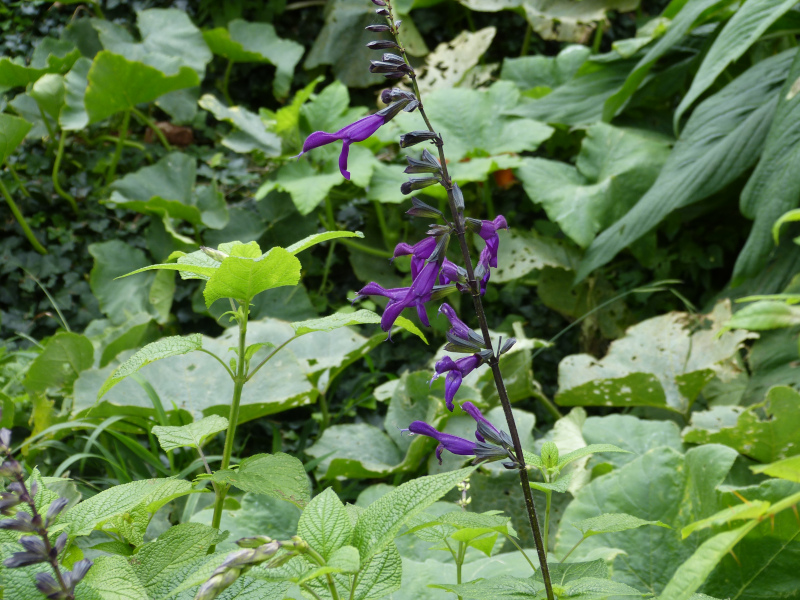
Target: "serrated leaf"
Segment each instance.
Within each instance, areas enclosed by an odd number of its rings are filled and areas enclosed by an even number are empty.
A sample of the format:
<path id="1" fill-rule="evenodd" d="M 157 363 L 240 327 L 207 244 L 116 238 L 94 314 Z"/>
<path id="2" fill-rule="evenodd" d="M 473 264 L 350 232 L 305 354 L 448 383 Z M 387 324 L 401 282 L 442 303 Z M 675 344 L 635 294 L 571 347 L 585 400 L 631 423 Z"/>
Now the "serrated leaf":
<path id="1" fill-rule="evenodd" d="M 192 334 L 188 336 L 170 336 L 149 344 L 137 352 L 114 371 L 102 385 L 97 395 L 98 401 L 109 390 L 124 379 L 148 364 L 158 360 L 172 356 L 181 355 L 202 348 L 202 334 Z"/>
<path id="2" fill-rule="evenodd" d="M 404 522 L 425 509 L 472 473 L 476 468 L 472 467 L 437 475 L 419 478 L 406 483 L 393 490 L 373 503 L 360 515 L 353 534 L 353 545 L 357 547 L 363 563 L 390 544 Z"/>
<path id="3" fill-rule="evenodd" d="M 298 524 L 298 535 L 311 545 L 327 562 L 332 555 L 349 541 L 352 532 L 352 528 L 344 506 L 332 488 L 328 488 L 323 492 L 315 497 L 305 508 Z"/>
<path id="4" fill-rule="evenodd" d="M 294 255 L 279 247 L 275 247 L 259 259 L 250 259 L 233 256 L 226 258 L 210 277 L 203 292 L 207 308 L 221 298 L 233 298 L 245 305 L 259 293 L 277 287 L 295 285 L 300 281 L 301 263 Z"/>
<path id="5" fill-rule="evenodd" d="M 344 573 L 354 574 L 359 572 L 360 568 L 360 560 L 358 551 L 354 546 L 345 545 L 334 551 L 327 560 L 328 564 L 333 567 Z M 348 524 L 349 526 L 349 517 Z"/>
<path id="6" fill-rule="evenodd" d="M 653 521 L 644 520 L 625 513 L 606 513 L 599 516 L 572 523 L 585 537 L 605 533 L 616 532 L 634 529 L 647 525 L 654 525 L 669 528 L 669 526 L 657 520 Z"/>
<path id="7" fill-rule="evenodd" d="M 95 558 L 94 563 L 83 580 L 75 587 L 75 597 L 84 600 L 142 600 L 148 597 L 147 591 L 137 578 L 132 567 L 126 558 L 119 556 L 107 555 Z"/>
<path id="8" fill-rule="evenodd" d="M 530 482 L 530 486 L 534 489 L 544 492 L 550 492 L 567 493 L 572 477 L 572 473 L 568 473 L 561 475 L 555 482 L 536 482 L 534 481 Z"/>
<path id="9" fill-rule="evenodd" d="M 310 487 L 308 478 L 301 462 L 295 457 L 282 453 L 271 454 L 258 454 L 244 459 L 236 470 L 228 469 L 215 471 L 212 478 L 215 482 L 233 485 L 243 491 L 266 495 L 290 502 L 302 508 L 309 501 L 310 493 Z"/>
<path id="10" fill-rule="evenodd" d="M 604 599 L 610 596 L 627 596 L 642 597 L 649 595 L 637 589 L 622 583 L 606 579 L 586 577 L 572 581 L 565 586 L 568 597 L 576 597 L 582 600 L 599 599 Z"/>
<path id="11" fill-rule="evenodd" d="M 536 598 L 541 598 L 540 593 L 544 590 L 544 585 L 530 578 L 524 579 L 506 575 L 495 577 L 462 584 L 450 584 L 440 583 L 432 584 L 431 587 L 447 590 L 461 597 L 479 600 L 532 600 Z"/>
<path id="12" fill-rule="evenodd" d="M 151 431 L 158 439 L 163 450 L 167 452 L 179 447 L 200 448 L 209 437 L 228 428 L 228 420 L 222 416 L 213 415 L 183 426 L 154 426 Z"/>

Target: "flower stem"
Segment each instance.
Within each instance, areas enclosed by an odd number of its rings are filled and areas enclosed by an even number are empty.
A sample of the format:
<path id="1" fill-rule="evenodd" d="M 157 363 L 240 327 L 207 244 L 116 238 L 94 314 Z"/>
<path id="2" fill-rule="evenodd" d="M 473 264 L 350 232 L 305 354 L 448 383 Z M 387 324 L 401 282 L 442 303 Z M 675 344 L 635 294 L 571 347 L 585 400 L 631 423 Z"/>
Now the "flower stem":
<path id="1" fill-rule="evenodd" d="M 66 133 L 62 130 L 59 138 L 59 142 L 52 173 L 52 179 L 54 188 L 58 195 L 69 202 L 74 212 L 78 213 L 79 211 L 75 198 L 61 187 L 59 180 L 59 171 L 64 152 L 66 137 Z"/>
<path id="2" fill-rule="evenodd" d="M 131 110 L 129 109 L 124 112 L 122 124 L 119 131 L 117 142 L 114 154 L 106 176 L 106 185 L 109 185 L 113 181 L 116 171 L 117 165 L 121 157 L 123 145 L 126 138 L 130 120 Z"/>
<path id="3" fill-rule="evenodd" d="M 47 250 L 42 245 L 36 238 L 22 213 L 1 180 L 0 181 L 0 192 L 5 199 L 12 213 L 18 222 L 23 231 L 25 236 L 37 252 L 43 255 L 47 254 Z"/>
<path id="4" fill-rule="evenodd" d="M 480 288 L 474 272 L 472 261 L 466 239 L 464 224 L 460 217 L 455 202 L 454 185 L 449 176 L 442 142 L 439 138 L 436 145 L 442 170 L 442 184 L 447 191 L 449 205 L 455 226 L 455 232 L 463 257 L 467 274 L 467 279 L 486 349 L 493 353 L 489 363 L 513 443 L 518 464 L 523 465 L 519 472 L 526 508 L 538 556 L 547 599 L 554 600 L 554 595 L 548 569 L 546 552 L 540 529 L 524 459 L 523 451 L 508 395 L 499 366 L 499 360 L 494 352 L 480 293 Z M 425 111 L 415 73 L 412 71 L 409 76 L 419 105 L 418 109 L 429 131 L 436 133 Z M 388 15 L 387 20 L 405 62 L 410 66 L 407 54 L 399 41 L 397 29 L 394 23 L 391 1 L 386 0 Z"/>

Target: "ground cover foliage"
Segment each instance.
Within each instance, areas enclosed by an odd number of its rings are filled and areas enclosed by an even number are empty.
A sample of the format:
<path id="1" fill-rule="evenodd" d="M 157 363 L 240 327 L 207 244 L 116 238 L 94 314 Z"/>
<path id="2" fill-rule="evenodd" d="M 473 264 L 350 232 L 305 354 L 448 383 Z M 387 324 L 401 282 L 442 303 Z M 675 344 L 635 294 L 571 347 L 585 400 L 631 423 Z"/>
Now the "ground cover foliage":
<path id="1" fill-rule="evenodd" d="M 0 476 L 0 597 L 10 599 L 322 598 L 509 599 L 556 598 L 800 598 L 800 378 L 798 374 L 800 174 L 795 167 L 800 130 L 800 7 L 792 0 L 555 0 L 399 0 L 391 5 L 416 88 L 405 77 L 394 97 L 380 96 L 388 81 L 366 67 L 382 55 L 365 44 L 388 39 L 379 2 L 50 2 L 5 0 L 0 6 L 0 192 L 3 196 L 0 280 Z M 399 300 L 365 293 L 375 281 L 387 290 L 404 289 L 419 277 L 417 255 L 392 258 L 398 243 L 414 244 L 430 230 L 429 216 L 451 204 L 445 184 L 414 191 L 428 207 L 411 214 L 406 173 L 442 173 L 437 157 L 420 167 L 420 147 L 397 143 L 401 135 L 425 129 L 419 111 L 400 112 L 350 150 L 343 178 L 338 141 L 295 158 L 313 132 L 339 132 L 415 90 L 444 146 L 448 178 L 462 190 L 467 219 L 506 219 L 485 295 L 487 335 L 517 342 L 499 361 L 541 525 L 551 585 L 546 586 L 515 470 L 445 451 L 439 462 L 431 437 L 406 432 L 413 422 L 434 427 L 446 451 L 475 436 L 476 414 L 505 430 L 503 401 L 489 364 L 430 380 L 453 348 L 453 322 L 438 315 L 440 300 L 406 312 L 387 329 L 380 316 Z M 445 299 L 469 326 L 478 326 L 468 292 Z M 465 236 L 475 257 L 490 243 L 480 227 Z M 456 373 L 455 410 L 446 409 Z M 445 258 L 459 262 L 455 242 Z"/>

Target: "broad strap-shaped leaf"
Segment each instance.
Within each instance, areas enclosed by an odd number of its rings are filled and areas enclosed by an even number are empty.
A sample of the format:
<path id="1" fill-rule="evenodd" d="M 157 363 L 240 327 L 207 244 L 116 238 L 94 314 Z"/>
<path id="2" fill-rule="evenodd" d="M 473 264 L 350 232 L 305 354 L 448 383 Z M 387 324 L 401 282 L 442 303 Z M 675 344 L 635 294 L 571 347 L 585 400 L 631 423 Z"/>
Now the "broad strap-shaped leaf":
<path id="1" fill-rule="evenodd" d="M 694 27 L 702 23 L 702 17 L 710 15 L 714 10 L 730 4 L 733 0 L 690 0 L 684 3 L 671 3 L 662 16 L 673 18 L 667 31 L 651 48 L 639 62 L 619 90 L 606 100 L 603 110 L 603 121 L 610 121 L 624 106 L 645 78 L 656 61 L 678 42 Z M 675 7 L 680 11 L 676 15 L 671 12 Z"/>
<path id="2" fill-rule="evenodd" d="M 616 532 L 634 529 L 647 525 L 654 525 L 662 527 L 671 528 L 669 526 L 657 520 L 645 520 L 626 513 L 606 513 L 599 516 L 572 523 L 585 537 L 605 533 Z"/>
<path id="3" fill-rule="evenodd" d="M 364 234 L 359 231 L 352 232 L 348 231 L 329 231 L 310 235 L 303 239 L 287 247 L 286 250 L 295 255 L 317 244 L 325 242 L 334 239 L 358 237 L 356 238 L 363 238 Z"/>
<path id="4" fill-rule="evenodd" d="M 694 77 L 690 88 L 675 111 L 673 119 L 676 131 L 684 113 L 715 81 L 728 66 L 738 60 L 758 39 L 769 27 L 796 4 L 795 0 L 746 0 L 732 15 L 706 54 L 701 65 Z"/>
<path id="5" fill-rule="evenodd" d="M 225 259 L 209 278 L 203 293 L 208 308 L 216 301 L 223 298 L 232 298 L 246 305 L 259 293 L 276 287 L 296 285 L 300 280 L 301 263 L 294 255 L 279 247 L 274 247 L 265 255 L 257 259 L 232 256 Z"/>
<path id="6" fill-rule="evenodd" d="M 777 90 L 784 82 L 791 62 L 797 51 L 792 49 L 759 62 L 739 76 L 718 93 L 705 100 L 696 108 L 666 162 L 656 182 L 627 214 L 598 236 L 589 248 L 578 271 L 577 279 L 581 280 L 595 269 L 611 260 L 617 253 L 650 231 L 673 211 L 708 197 L 732 182 L 755 163 L 766 139 L 778 100 Z"/>
<path id="7" fill-rule="evenodd" d="M 372 311 L 361 309 L 354 312 L 340 312 L 317 319 L 312 319 L 305 321 L 292 323 L 292 327 L 296 330 L 297 337 L 303 335 L 317 331 L 332 331 L 344 327 L 365 324 L 379 324 L 381 317 Z M 428 343 L 424 335 L 414 323 L 403 317 L 399 317 L 394 324 L 419 337 L 423 342 Z"/>
<path id="8" fill-rule="evenodd" d="M 760 519 L 768 510 L 771 504 L 770 502 L 761 500 L 751 500 L 751 501 L 726 508 L 704 519 L 699 520 L 689 524 L 681 529 L 681 536 L 685 539 L 695 531 L 708 528 L 727 524 L 733 521 L 742 520 Z"/>
<path id="9" fill-rule="evenodd" d="M 169 92 L 199 85 L 199 79 L 196 72 L 187 66 L 181 66 L 176 74 L 167 75 L 159 69 L 140 62 L 131 61 L 120 55 L 104 50 L 97 54 L 88 73 L 88 85 L 84 100 L 90 123 L 98 122 L 118 112 L 129 110 L 140 104 L 150 102 Z"/>
<path id="10" fill-rule="evenodd" d="M 217 415 L 211 415 L 200 420 L 183 426 L 154 426 L 151 431 L 158 439 L 163 450 L 167 452 L 179 447 L 189 447 L 199 449 L 207 441 L 209 437 L 228 428 L 228 419 Z"/>
<path id="11" fill-rule="evenodd" d="M 352 533 L 352 527 L 344 506 L 332 488 L 328 488 L 316 497 L 305 507 L 298 523 L 298 535 L 327 561 L 331 558 L 333 554 L 347 544 Z"/>
<path id="12" fill-rule="evenodd" d="M 273 455 L 261 454 L 251 456 L 242 461 L 237 469 L 228 469 L 217 471 L 212 475 L 215 482 L 233 485 L 242 491 L 268 495 L 290 502 L 302 508 L 308 503 L 310 495 L 310 487 L 308 478 L 301 462 L 296 458 L 284 453 L 277 453 Z"/>
<path id="13" fill-rule="evenodd" d="M 3 113 L 0 113 L 0 165 L 2 165 L 6 160 L 22 142 L 33 125 L 24 119 Z"/>
<path id="14" fill-rule="evenodd" d="M 402 485 L 375 501 L 360 515 L 353 534 L 353 545 L 358 548 L 363 563 L 389 545 L 406 520 L 421 512 L 440 498 L 461 481 L 465 479 L 474 471 L 475 467 L 470 467 L 442 474 L 415 479 Z"/>
<path id="15" fill-rule="evenodd" d="M 724 556 L 733 550 L 736 544 L 758 525 L 759 521 L 755 519 L 733 530 L 720 533 L 702 543 L 698 549 L 679 567 L 670 580 L 659 597 L 659 600 L 689 600 L 693 594 L 706 580 L 708 576 Z"/>
<path id="16" fill-rule="evenodd" d="M 762 473 L 774 477 L 785 479 L 791 481 L 800 483 L 800 455 L 798 455 L 768 464 L 764 465 L 758 465 L 750 468 L 756 473 Z"/>
<path id="17" fill-rule="evenodd" d="M 745 329 L 753 331 L 759 331 L 791 327 L 800 324 L 800 307 L 789 304 L 783 301 L 775 300 L 764 300 L 755 302 L 744 307 L 737 311 L 727 323 L 725 328 L 734 329 Z"/>
<path id="18" fill-rule="evenodd" d="M 794 87 L 800 76 L 800 53 L 794 50 L 795 58 L 778 98 L 777 108 L 759 162 L 740 195 L 740 209 L 747 218 L 754 218 L 754 223 L 744 247 L 739 254 L 734 269 L 733 282 L 741 282 L 747 277 L 754 277 L 763 270 L 774 247 L 772 236 L 773 224 L 787 212 L 797 207 L 800 190 L 800 173 L 795 167 L 800 159 L 800 97 Z"/>
<path id="19" fill-rule="evenodd" d="M 98 392 L 97 399 L 99 400 L 109 390 L 124 379 L 148 364 L 158 360 L 172 356 L 181 355 L 202 348 L 202 334 L 192 334 L 188 336 L 172 336 L 160 339 L 147 345 L 137 352 L 114 371 L 103 384 Z"/>

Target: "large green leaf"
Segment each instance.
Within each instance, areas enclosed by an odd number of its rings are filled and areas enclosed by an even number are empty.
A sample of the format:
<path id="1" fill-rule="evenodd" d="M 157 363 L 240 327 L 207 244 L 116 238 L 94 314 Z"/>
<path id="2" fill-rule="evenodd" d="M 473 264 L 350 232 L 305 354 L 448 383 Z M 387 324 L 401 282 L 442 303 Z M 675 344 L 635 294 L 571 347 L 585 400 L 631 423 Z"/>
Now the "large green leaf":
<path id="1" fill-rule="evenodd" d="M 173 449 L 181 447 L 200 448 L 212 436 L 227 429 L 229 424 L 226 418 L 216 415 L 212 415 L 183 426 L 154 426 L 151 431 L 158 439 L 160 445 L 164 451 L 168 452 Z"/>
<path id="2" fill-rule="evenodd" d="M 50 339 L 41 354 L 37 356 L 29 366 L 23 382 L 24 386 L 30 391 L 36 393 L 43 393 L 52 388 L 69 388 L 82 371 L 89 368 L 93 365 L 94 349 L 88 338 L 82 335 L 70 332 L 61 331 Z"/>
<path id="3" fill-rule="evenodd" d="M 500 78 L 506 80 L 514 82 L 522 92 L 533 91 L 537 94 L 547 93 L 565 84 L 572 79 L 580 68 L 591 55 L 591 49 L 581 45 L 568 45 L 554 57 L 542 55 L 513 58 L 506 57 L 503 62 Z"/>
<path id="4" fill-rule="evenodd" d="M 87 75 L 88 83 L 84 101 L 90 124 L 98 122 L 118 112 L 132 109 L 139 104 L 150 102 L 169 92 L 198 85 L 199 81 L 197 73 L 189 67 L 181 65 L 177 73 L 169 75 L 157 68 L 141 62 L 130 61 L 123 56 L 104 50 L 96 56 Z"/>
<path id="5" fill-rule="evenodd" d="M 580 257 L 579 251 L 566 240 L 541 235 L 534 230 L 530 231 L 512 229 L 508 232 L 502 231 L 498 232 L 500 237 L 500 245 L 498 253 L 498 267 L 492 274 L 492 281 L 499 283 L 514 281 L 534 271 L 541 271 L 549 267 L 572 271 L 579 265 Z"/>
<path id="6" fill-rule="evenodd" d="M 707 445 L 690 451 L 683 455 L 668 447 L 656 447 L 622 467 L 594 480 L 579 491 L 564 513 L 556 537 L 555 556 L 564 556 L 583 535 L 571 524 L 611 512 L 622 512 L 646 521 L 659 521 L 678 529 L 684 525 L 717 512 L 721 497 L 716 488 L 724 481 L 736 457 L 736 452 L 723 446 Z M 659 527 L 642 527 L 589 537 L 572 553 L 571 560 L 580 560 L 595 549 L 603 547 L 618 548 L 628 553 L 615 559 L 613 564 L 614 580 L 657 594 L 664 587 L 677 566 L 685 560 L 702 540 L 682 541 L 676 531 Z"/>
<path id="7" fill-rule="evenodd" d="M 205 31 L 203 35 L 213 53 L 224 57 L 233 62 L 257 62 L 274 64 L 277 68 L 273 89 L 277 98 L 285 98 L 288 94 L 294 70 L 304 51 L 303 46 L 293 41 L 282 39 L 276 34 L 274 26 L 268 23 L 250 23 L 240 19 L 234 19 L 228 23 L 227 29 L 221 28 Z"/>
<path id="8" fill-rule="evenodd" d="M 302 508 L 307 504 L 310 498 L 310 484 L 302 463 L 296 458 L 285 453 L 259 454 L 248 457 L 241 462 L 236 469 L 226 469 L 213 472 L 213 481 L 235 486 L 243 491 L 275 497 L 292 503 Z"/>
<path id="9" fill-rule="evenodd" d="M 800 191 L 800 175 L 794 167 L 797 162 L 800 143 L 800 99 L 792 89 L 800 75 L 800 53 L 797 53 L 785 83 L 780 93 L 777 108 L 759 162 L 741 194 L 740 201 L 741 210 L 744 215 L 755 220 L 746 243 L 737 259 L 733 276 L 734 282 L 741 282 L 746 278 L 755 276 L 763 270 L 774 247 L 771 233 L 774 222 L 786 212 L 798 206 L 798 195 Z"/>
<path id="10" fill-rule="evenodd" d="M 46 73 L 66 73 L 81 56 L 80 51 L 72 44 L 65 40 L 58 40 L 52 37 L 43 37 L 33 53 L 30 65 L 26 65 L 23 59 L 4 57 L 0 58 L 0 89 L 7 89 L 17 87 L 24 87 L 38 79 Z"/>
<path id="11" fill-rule="evenodd" d="M 113 555 L 97 556 L 93 565 L 85 577 L 75 588 L 75 596 L 87 600 L 142 600 L 148 597 L 146 589 L 137 578 L 133 568 L 125 557 Z"/>
<path id="12" fill-rule="evenodd" d="M 327 561 L 335 551 L 348 543 L 352 532 L 352 526 L 344 506 L 332 488 L 328 488 L 323 492 L 315 497 L 305 508 L 298 524 L 298 535 L 320 554 Z"/>
<path id="13" fill-rule="evenodd" d="M 82 56 L 65 76 L 65 103 L 59 115 L 59 124 L 62 129 L 71 131 L 83 129 L 89 123 L 89 117 L 84 103 L 84 99 L 88 84 L 88 74 L 92 65 L 92 60 Z"/>
<path id="14" fill-rule="evenodd" d="M 196 187 L 196 160 L 183 152 L 173 152 L 163 157 L 154 165 L 144 167 L 117 180 L 111 186 L 113 192 L 108 203 L 113 207 L 118 206 L 146 214 L 152 214 L 165 218 L 174 218 L 184 220 L 195 226 L 205 225 L 219 230 L 228 223 L 228 213 L 224 197 L 212 187 Z"/>
<path id="15" fill-rule="evenodd" d="M 223 510 L 222 519 L 219 527 L 220 531 L 228 531 L 229 535 L 225 544 L 233 546 L 229 543 L 241 538 L 259 535 L 266 535 L 275 539 L 288 539 L 297 533 L 298 521 L 301 515 L 301 509 L 296 505 L 275 496 L 262 495 L 251 493 L 246 493 L 238 499 L 239 507 Z M 207 509 L 194 514 L 191 518 L 192 522 L 197 522 L 210 525 L 213 517 L 213 510 Z"/>
<path id="16" fill-rule="evenodd" d="M 89 253 L 94 259 L 94 265 L 90 274 L 90 285 L 102 312 L 106 314 L 114 325 L 120 325 L 133 315 L 151 312 L 149 297 L 149 291 L 155 275 L 149 274 L 141 278 L 127 279 L 117 279 L 134 269 L 147 265 L 148 261 L 143 251 L 118 240 L 111 240 L 106 242 L 95 243 L 88 246 Z"/>
<path id="17" fill-rule="evenodd" d="M 737 355 L 744 341 L 755 335 L 741 330 L 733 332 L 724 331 L 724 325 L 730 317 L 730 303 L 720 302 L 706 318 L 701 328 L 697 328 L 690 314 L 675 312 L 643 321 L 631 327 L 623 338 L 613 341 L 606 356 L 600 360 L 588 354 L 569 355 L 559 364 L 559 390 L 556 400 L 563 405 L 606 406 L 656 406 L 686 413 L 702 389 L 715 375 L 738 371 L 730 360 Z"/>
<path id="18" fill-rule="evenodd" d="M 770 389 L 764 405 L 755 405 L 745 409 L 735 406 L 720 406 L 704 412 L 694 412 L 690 426 L 683 431 L 684 441 L 697 444 L 710 443 L 719 443 L 732 447 L 742 454 L 764 463 L 770 463 L 800 453 L 800 393 L 787 386 L 777 386 Z M 759 415 L 763 410 L 764 418 Z"/>
<path id="19" fill-rule="evenodd" d="M 268 129 L 257 115 L 242 107 L 226 107 L 214 96 L 210 94 L 204 94 L 197 103 L 202 107 L 212 113 L 217 120 L 229 122 L 237 129 L 222 139 L 222 144 L 236 152 L 247 153 L 257 150 L 269 157 L 279 156 L 281 152 L 281 139 Z"/>
<path id="20" fill-rule="evenodd" d="M 673 118 L 676 128 L 683 114 L 714 82 L 725 69 L 743 55 L 771 25 L 792 8 L 797 3 L 793 0 L 746 0 L 727 22 L 704 58 L 693 80 L 690 88 L 675 111 Z"/>
<path id="21" fill-rule="evenodd" d="M 565 234 L 582 247 L 587 247 L 598 233 L 623 216 L 641 197 L 655 181 L 669 152 L 666 142 L 631 130 L 621 129 L 600 123 L 587 128 L 575 167 L 561 162 L 539 158 L 526 158 L 517 173 L 530 199 L 544 208 L 550 220 L 558 223 Z"/>
<path id="22" fill-rule="evenodd" d="M 22 142 L 33 125 L 21 118 L 6 114 L 0 113 L 0 165 L 2 165 L 6 160 Z"/>
<path id="23" fill-rule="evenodd" d="M 694 27 L 701 24 L 716 10 L 732 2 L 732 0 L 688 0 L 688 2 L 673 2 L 662 15 L 673 19 L 666 32 L 650 49 L 647 53 L 637 64 L 620 89 L 606 100 L 603 109 L 603 117 L 605 121 L 610 121 L 624 106 L 645 78 L 656 61 L 677 43 Z M 679 11 L 674 15 L 675 8 Z"/>
<path id="24" fill-rule="evenodd" d="M 672 211 L 703 199 L 725 187 L 754 164 L 766 137 L 778 99 L 777 89 L 782 85 L 796 51 L 789 50 L 760 62 L 750 68 L 719 92 L 699 105 L 691 117 L 653 186 L 627 214 L 598 236 L 589 248 L 578 273 L 579 280 L 610 260 L 621 250 L 641 237 L 657 225 Z"/>

